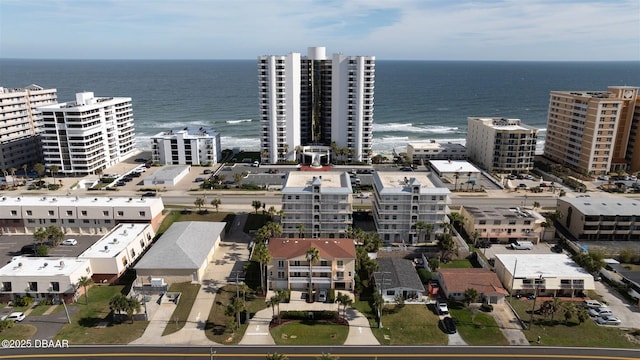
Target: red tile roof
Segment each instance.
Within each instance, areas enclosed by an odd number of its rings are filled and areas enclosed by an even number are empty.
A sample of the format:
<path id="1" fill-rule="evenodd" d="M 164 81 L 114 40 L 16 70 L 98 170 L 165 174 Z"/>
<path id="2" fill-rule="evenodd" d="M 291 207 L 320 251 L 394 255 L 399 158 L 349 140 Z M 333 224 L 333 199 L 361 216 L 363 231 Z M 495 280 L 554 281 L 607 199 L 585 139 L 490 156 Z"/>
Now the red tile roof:
<path id="1" fill-rule="evenodd" d="M 469 288 L 473 288 L 486 295 L 498 293 L 499 294 L 508 295 L 508 293 L 503 287 L 497 275 L 493 272 L 487 269 L 471 268 L 443 268 L 438 271 L 443 282 L 443 286 L 448 293 L 462 293 Z"/>
<path id="2" fill-rule="evenodd" d="M 304 238 L 274 238 L 269 241 L 268 248 L 272 258 L 278 258 L 291 259 L 305 256 L 307 250 L 313 247 L 317 248 L 321 259 L 350 259 L 356 257 L 355 243 L 353 239 L 317 238 L 310 239 Z"/>

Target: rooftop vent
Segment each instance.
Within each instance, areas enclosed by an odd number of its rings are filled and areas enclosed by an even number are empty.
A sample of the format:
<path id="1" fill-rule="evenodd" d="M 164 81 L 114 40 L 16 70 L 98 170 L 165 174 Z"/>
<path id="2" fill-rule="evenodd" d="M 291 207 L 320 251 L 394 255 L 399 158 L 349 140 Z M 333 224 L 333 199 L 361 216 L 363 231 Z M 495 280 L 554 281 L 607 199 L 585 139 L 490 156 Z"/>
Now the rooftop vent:
<path id="1" fill-rule="evenodd" d="M 106 244 L 104 247 L 105 252 L 106 251 L 108 250 L 108 246 Z"/>
<path id="2" fill-rule="evenodd" d="M 45 267 L 49 266 L 48 265 L 48 263 L 46 262 L 42 265 Z"/>
<path id="3" fill-rule="evenodd" d="M 24 265 L 21 263 L 22 262 L 18 263 L 18 267 L 22 267 Z"/>

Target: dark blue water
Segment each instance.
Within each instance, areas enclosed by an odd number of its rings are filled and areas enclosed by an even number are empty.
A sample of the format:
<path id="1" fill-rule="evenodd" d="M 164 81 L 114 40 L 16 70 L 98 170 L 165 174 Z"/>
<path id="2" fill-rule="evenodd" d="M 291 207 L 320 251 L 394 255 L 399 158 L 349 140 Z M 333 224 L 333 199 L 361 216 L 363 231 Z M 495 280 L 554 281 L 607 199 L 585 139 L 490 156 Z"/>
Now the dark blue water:
<path id="1" fill-rule="evenodd" d="M 407 141 L 435 139 L 460 142 L 466 137 L 466 120 L 468 116 L 497 116 L 521 119 L 529 125 L 545 130 L 549 95 L 551 90 L 606 90 L 607 86 L 618 85 L 640 86 L 640 62 L 458 62 L 436 61 L 376 61 L 374 149 L 385 151 L 394 147 L 403 152 Z M 240 146 L 249 149 L 258 149 L 257 63 L 253 60 L 206 60 L 200 61 L 170 60 L 4 60 L 0 61 L 0 87 L 23 87 L 33 83 L 58 90 L 58 102 L 74 101 L 76 92 L 92 91 L 98 96 L 132 96 L 136 131 L 142 142 L 159 131 L 191 125 L 209 126 L 221 132 L 223 147 Z"/>

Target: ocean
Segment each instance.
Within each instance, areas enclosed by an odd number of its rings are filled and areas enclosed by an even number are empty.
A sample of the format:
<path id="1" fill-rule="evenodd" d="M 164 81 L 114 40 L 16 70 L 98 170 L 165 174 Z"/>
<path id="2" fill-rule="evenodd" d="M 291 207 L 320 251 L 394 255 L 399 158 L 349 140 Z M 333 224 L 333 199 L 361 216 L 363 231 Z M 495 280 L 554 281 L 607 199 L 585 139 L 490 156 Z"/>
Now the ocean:
<path id="1" fill-rule="evenodd" d="M 612 85 L 640 86 L 640 62 L 524 62 L 406 61 L 376 60 L 373 148 L 375 152 L 405 151 L 407 141 L 435 141 L 465 143 L 467 117 L 472 116 L 519 118 L 526 124 L 540 129 L 538 152 L 543 149 L 550 90 L 603 90 Z M 220 132 L 223 148 L 239 147 L 246 150 L 259 150 L 257 60 L 37 60 L 0 59 L 0 87 L 22 87 L 32 84 L 58 89 L 58 102 L 74 101 L 76 92 L 91 91 L 97 96 L 132 97 L 137 141 L 141 148 L 149 148 L 149 137 L 161 131 L 189 126 L 206 126 Z"/>

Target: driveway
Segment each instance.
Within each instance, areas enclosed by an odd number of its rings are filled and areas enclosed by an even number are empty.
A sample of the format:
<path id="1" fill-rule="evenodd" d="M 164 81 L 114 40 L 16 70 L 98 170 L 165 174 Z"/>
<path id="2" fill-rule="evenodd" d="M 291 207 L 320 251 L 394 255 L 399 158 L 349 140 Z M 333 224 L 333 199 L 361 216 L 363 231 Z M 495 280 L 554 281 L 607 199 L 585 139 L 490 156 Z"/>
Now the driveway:
<path id="1" fill-rule="evenodd" d="M 502 333 L 508 341 L 510 345 L 531 345 L 522 331 L 522 326 L 520 321 L 513 312 L 507 303 L 502 303 L 500 304 L 493 304 L 494 310 L 490 313 L 494 318 Z"/>

